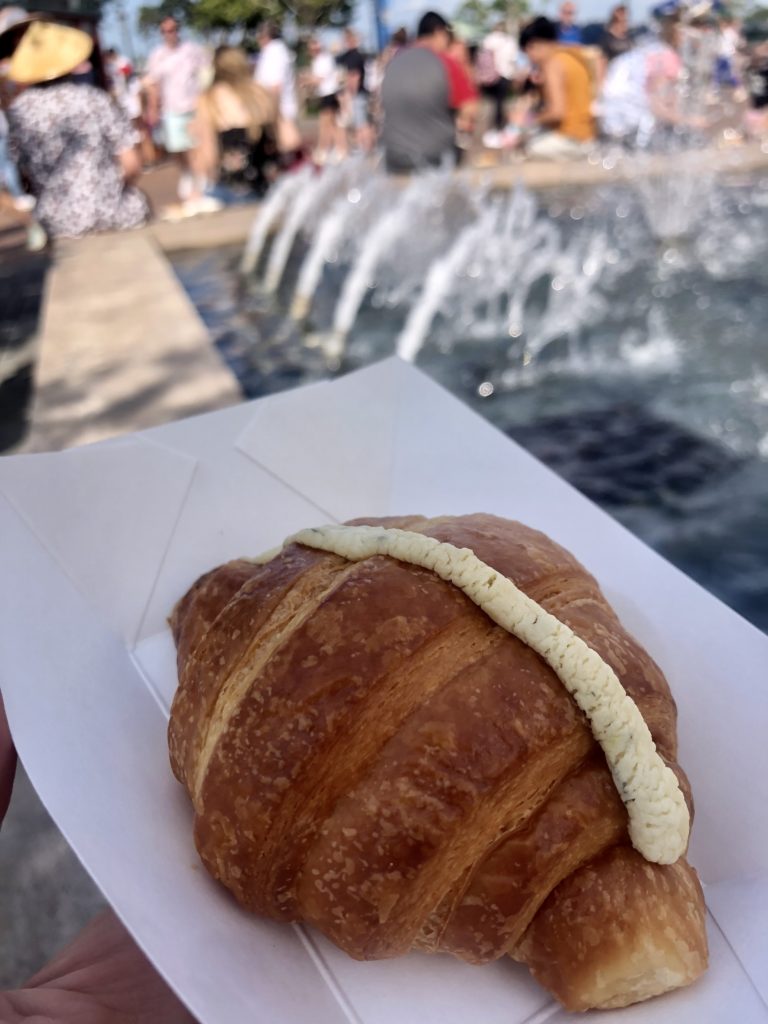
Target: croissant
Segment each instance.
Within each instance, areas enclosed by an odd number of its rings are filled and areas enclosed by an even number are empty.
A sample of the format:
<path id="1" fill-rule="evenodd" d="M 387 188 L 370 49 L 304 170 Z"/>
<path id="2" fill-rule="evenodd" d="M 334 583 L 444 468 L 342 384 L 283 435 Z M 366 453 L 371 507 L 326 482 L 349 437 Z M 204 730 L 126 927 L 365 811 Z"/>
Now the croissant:
<path id="1" fill-rule="evenodd" d="M 265 563 L 240 558 L 200 578 L 174 608 L 170 621 L 177 648 L 179 684 L 169 719 L 171 768 L 192 798 L 195 842 L 205 867 L 250 911 L 284 921 L 307 921 L 357 960 L 393 957 L 417 948 L 481 964 L 508 955 L 521 962 L 570 1010 L 623 1006 L 693 982 L 707 967 L 702 886 L 684 856 L 691 799 L 687 778 L 676 762 L 676 708 L 664 676 L 648 654 L 625 632 L 596 582 L 572 555 L 537 530 L 492 515 L 428 518 L 418 516 L 365 520 L 377 545 L 350 558 L 318 547 L 324 537 L 303 534 Z M 628 749 L 597 745 L 596 728 L 550 664 L 561 664 L 501 626 L 447 576 L 445 554 L 458 549 L 464 568 L 480 559 L 490 574 L 481 586 L 514 585 L 535 612 L 529 623 L 534 633 L 543 618 L 565 631 L 594 659 L 623 686 L 647 725 L 627 727 L 630 737 L 649 730 L 648 749 L 677 794 L 686 824 L 665 864 L 646 859 L 631 834 L 634 801 L 646 798 L 620 781 Z M 399 534 L 432 546 L 434 569 L 375 552 Z M 665 795 L 660 811 L 665 828 L 676 812 Z"/>

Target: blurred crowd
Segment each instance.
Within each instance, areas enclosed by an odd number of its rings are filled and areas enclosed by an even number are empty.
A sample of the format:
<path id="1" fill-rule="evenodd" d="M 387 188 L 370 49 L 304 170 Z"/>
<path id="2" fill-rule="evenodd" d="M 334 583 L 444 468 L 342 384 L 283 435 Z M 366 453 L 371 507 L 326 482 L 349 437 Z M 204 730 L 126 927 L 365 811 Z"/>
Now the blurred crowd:
<path id="1" fill-rule="evenodd" d="M 614 6 L 604 24 L 581 25 L 574 0 L 564 0 L 554 21 L 539 15 L 521 26 L 502 22 L 477 39 L 432 10 L 422 15 L 412 39 L 400 28 L 380 54 L 365 54 L 355 31 L 347 29 L 329 45 L 330 32 L 288 45 L 277 25 L 263 22 L 254 41 L 207 50 L 171 16 L 159 25 L 160 38 L 141 70 L 114 49 L 101 50 L 90 33 L 9 6 L 0 10 L 0 181 L 6 202 L 29 220 L 31 248 L 44 244 L 46 238 L 139 226 L 150 216 L 148 203 L 136 183 L 142 168 L 170 159 L 178 165 L 178 201 L 158 213 L 172 220 L 217 210 L 223 205 L 264 194 L 278 175 L 309 159 L 318 165 L 344 160 L 351 152 L 378 155 L 392 174 L 457 165 L 472 154 L 494 151 L 545 160 L 583 159 L 602 137 L 632 149 L 672 131 L 705 132 L 729 114 L 732 139 L 768 133 L 768 33 L 748 32 L 715 1 L 693 7 L 667 0 L 654 10 L 651 29 L 632 27 L 626 5 Z"/>

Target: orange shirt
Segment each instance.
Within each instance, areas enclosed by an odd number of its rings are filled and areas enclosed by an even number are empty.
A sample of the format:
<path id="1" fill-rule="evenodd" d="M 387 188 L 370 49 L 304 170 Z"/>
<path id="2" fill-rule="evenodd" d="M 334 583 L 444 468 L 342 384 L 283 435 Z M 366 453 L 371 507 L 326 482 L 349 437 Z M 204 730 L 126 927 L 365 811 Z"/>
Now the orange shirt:
<path id="1" fill-rule="evenodd" d="M 564 80 L 565 104 L 565 113 L 557 129 L 560 133 L 580 142 L 591 141 L 595 136 L 595 127 L 591 109 L 593 97 L 592 80 L 586 64 L 571 48 L 562 48 L 552 58 L 562 71 Z"/>

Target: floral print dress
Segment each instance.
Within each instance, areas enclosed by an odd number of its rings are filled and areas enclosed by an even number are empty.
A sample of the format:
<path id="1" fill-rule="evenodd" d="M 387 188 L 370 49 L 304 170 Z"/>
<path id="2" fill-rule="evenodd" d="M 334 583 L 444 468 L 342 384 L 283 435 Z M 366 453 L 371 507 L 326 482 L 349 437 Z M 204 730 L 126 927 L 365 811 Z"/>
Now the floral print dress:
<path id="1" fill-rule="evenodd" d="M 132 147 L 134 140 L 129 122 L 104 92 L 90 85 L 61 81 L 50 85 L 29 88 L 14 100 L 7 112 L 11 150 L 37 198 L 36 216 L 49 235 L 56 237 L 78 237 L 92 232 L 127 229 L 139 226 L 147 220 L 149 213 L 145 196 L 137 189 L 126 187 L 117 160 L 117 153 Z"/>

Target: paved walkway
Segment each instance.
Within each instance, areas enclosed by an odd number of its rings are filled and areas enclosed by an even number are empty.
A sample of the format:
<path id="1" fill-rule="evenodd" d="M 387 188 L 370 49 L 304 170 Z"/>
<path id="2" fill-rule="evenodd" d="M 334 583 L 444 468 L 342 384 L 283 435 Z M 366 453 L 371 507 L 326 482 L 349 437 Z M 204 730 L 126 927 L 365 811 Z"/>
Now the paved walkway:
<path id="1" fill-rule="evenodd" d="M 253 203 L 174 224 L 157 221 L 142 231 L 60 242 L 52 257 L 25 253 L 25 229 L 0 230 L 0 451 L 31 451 L 54 450 L 149 426 L 239 400 L 240 390 L 212 347 L 206 329 L 164 256 L 162 250 L 229 245 L 245 239 L 254 215 Z M 176 168 L 167 164 L 147 176 L 154 206 L 158 209 L 175 198 Z M 31 404 L 32 369 L 35 362 L 35 395 Z M 31 418 L 31 428 L 25 433 L 25 418 Z M 43 297 L 44 273 L 50 267 Z"/>
<path id="2" fill-rule="evenodd" d="M 120 236 L 100 235 L 59 245 L 47 286 L 29 435 L 21 450 L 30 451 L 57 450 L 160 424 L 238 401 L 241 397 L 239 386 L 212 346 L 207 331 L 149 230 Z"/>

